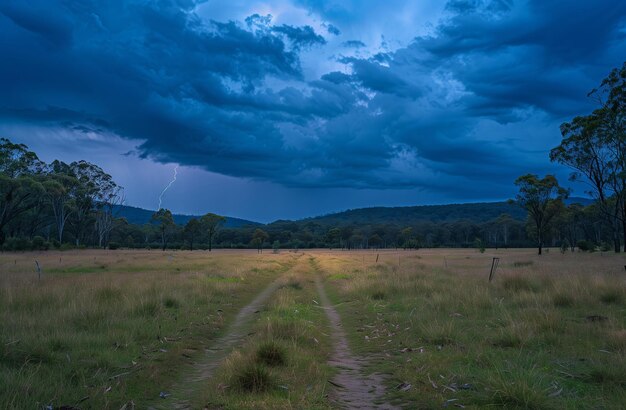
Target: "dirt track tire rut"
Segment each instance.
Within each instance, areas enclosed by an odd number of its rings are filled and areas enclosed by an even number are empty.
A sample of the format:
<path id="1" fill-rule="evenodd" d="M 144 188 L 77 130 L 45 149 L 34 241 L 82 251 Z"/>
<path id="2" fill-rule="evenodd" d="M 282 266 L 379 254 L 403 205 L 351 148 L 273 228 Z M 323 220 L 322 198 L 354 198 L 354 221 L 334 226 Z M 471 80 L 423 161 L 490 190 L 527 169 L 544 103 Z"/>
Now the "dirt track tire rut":
<path id="1" fill-rule="evenodd" d="M 157 405 L 149 408 L 154 409 L 191 409 L 193 405 L 189 404 L 189 398 L 194 396 L 197 390 L 198 384 L 212 377 L 215 371 L 230 352 L 242 343 L 249 334 L 250 325 L 255 313 L 261 309 L 273 293 L 284 284 L 285 279 L 281 276 L 263 290 L 248 304 L 242 308 L 228 328 L 225 334 L 214 341 L 209 348 L 205 349 L 205 355 L 195 364 L 189 372 L 172 390 L 172 395 Z"/>
<path id="2" fill-rule="evenodd" d="M 354 356 L 350 350 L 346 334 L 342 326 L 340 316 L 330 301 L 325 291 L 321 278 L 317 276 L 316 284 L 322 306 L 326 312 L 332 330 L 333 354 L 328 363 L 337 368 L 338 372 L 330 382 L 333 387 L 331 399 L 337 408 L 350 409 L 398 409 L 394 405 L 382 402 L 385 393 L 384 378 L 381 374 L 364 374 L 363 367 L 365 363 Z"/>

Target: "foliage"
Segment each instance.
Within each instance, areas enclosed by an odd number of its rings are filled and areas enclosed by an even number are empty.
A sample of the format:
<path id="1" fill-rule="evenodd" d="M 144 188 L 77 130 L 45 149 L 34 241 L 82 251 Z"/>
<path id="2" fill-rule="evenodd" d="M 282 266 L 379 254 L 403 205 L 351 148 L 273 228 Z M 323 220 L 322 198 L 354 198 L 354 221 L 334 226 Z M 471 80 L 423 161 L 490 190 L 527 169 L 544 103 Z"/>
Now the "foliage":
<path id="1" fill-rule="evenodd" d="M 573 170 L 571 177 L 574 180 L 583 180 L 591 188 L 590 193 L 596 199 L 604 217 L 611 229 L 615 252 L 620 252 L 620 231 L 626 243 L 626 94 L 626 62 L 622 67 L 614 69 L 602 82 L 599 89 L 592 90 L 589 95 L 599 103 L 599 107 L 589 115 L 576 117 L 571 121 L 561 125 L 562 140 L 560 145 L 551 150 L 550 159 L 568 166 Z"/>
<path id="2" fill-rule="evenodd" d="M 201 222 L 195 218 L 191 218 L 187 223 L 184 228 L 184 236 L 188 239 L 190 246 L 190 250 L 193 250 L 194 239 L 201 233 L 202 229 Z"/>
<path id="3" fill-rule="evenodd" d="M 576 245 L 580 251 L 591 252 L 595 250 L 595 244 L 589 241 L 585 240 L 579 240 Z"/>
<path id="4" fill-rule="evenodd" d="M 515 183 L 519 188 L 519 192 L 516 196 L 516 200 L 518 204 L 527 210 L 530 219 L 532 223 L 533 232 L 537 239 L 538 253 L 541 255 L 544 244 L 545 237 L 551 225 L 552 221 L 562 208 L 563 206 L 562 200 L 566 198 L 568 194 L 566 190 L 560 187 L 555 177 L 551 175 L 547 175 L 541 179 L 536 175 L 528 174 L 518 178 Z"/>
<path id="5" fill-rule="evenodd" d="M 161 239 L 161 243 L 162 251 L 166 249 L 170 236 L 174 229 L 175 225 L 172 215 L 170 210 L 161 208 L 153 214 L 152 219 L 153 223 L 157 224 Z"/>
<path id="6" fill-rule="evenodd" d="M 218 230 L 221 226 L 226 220 L 226 218 L 222 216 L 211 213 L 208 213 L 201 217 L 200 221 L 202 226 L 207 233 L 208 237 L 209 251 L 213 250 L 212 249 L 212 245 L 214 237 Z"/>
<path id="7" fill-rule="evenodd" d="M 265 242 L 269 239 L 269 235 L 263 230 L 259 228 L 257 228 L 252 236 L 251 245 L 258 249 L 259 252 L 261 252 Z"/>

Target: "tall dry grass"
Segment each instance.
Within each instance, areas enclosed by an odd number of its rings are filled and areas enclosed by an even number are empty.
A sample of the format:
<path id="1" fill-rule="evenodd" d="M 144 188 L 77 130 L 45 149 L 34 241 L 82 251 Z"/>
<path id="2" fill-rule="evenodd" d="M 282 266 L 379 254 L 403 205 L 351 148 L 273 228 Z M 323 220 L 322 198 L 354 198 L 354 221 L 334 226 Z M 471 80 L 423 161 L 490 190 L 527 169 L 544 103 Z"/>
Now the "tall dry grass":
<path id="1" fill-rule="evenodd" d="M 257 292 L 259 288 L 293 265 L 292 255 L 259 255 L 247 252 L 234 253 L 131 251 L 76 251 L 67 252 L 0 254 L 0 380 L 0 408 L 31 408 L 41 406 L 76 406 L 96 408 L 118 408 L 131 401 L 137 405 L 158 397 L 160 392 L 169 387 L 187 360 L 184 354 L 190 357 L 220 331 L 237 310 Z M 43 269 L 41 280 L 35 270 L 35 259 Z"/>
<path id="2" fill-rule="evenodd" d="M 378 264 L 374 252 L 323 252 L 317 256 L 343 317 L 349 324 L 353 347 L 374 362 L 374 368 L 391 373 L 391 385 L 410 384 L 411 389 L 393 391 L 392 396 L 400 402 L 426 407 L 450 406 L 454 404 L 469 406 L 498 406 L 528 408 L 620 408 L 626 400 L 626 352 L 623 347 L 626 322 L 626 276 L 624 255 L 550 252 L 539 257 L 530 250 L 499 250 L 481 254 L 474 250 L 454 250 L 443 249 L 406 252 L 378 252 Z M 500 257 L 500 264 L 493 282 L 488 283 L 492 257 Z"/>

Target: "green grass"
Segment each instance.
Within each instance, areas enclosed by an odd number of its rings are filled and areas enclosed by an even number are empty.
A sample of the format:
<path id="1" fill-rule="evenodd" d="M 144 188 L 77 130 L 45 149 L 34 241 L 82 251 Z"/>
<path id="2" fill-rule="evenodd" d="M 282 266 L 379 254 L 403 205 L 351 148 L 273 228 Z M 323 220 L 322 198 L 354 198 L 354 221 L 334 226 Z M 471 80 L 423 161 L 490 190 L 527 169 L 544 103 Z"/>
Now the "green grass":
<path id="1" fill-rule="evenodd" d="M 387 374 L 387 400 L 407 408 L 495 408 L 575 409 L 582 408 L 620 409 L 626 401 L 626 294 L 622 255 L 552 252 L 539 257 L 527 250 L 498 250 L 480 254 L 473 250 L 420 250 L 416 252 L 311 252 L 305 259 L 291 253 L 217 252 L 102 251 L 44 252 L 0 255 L 0 408 L 40 408 L 48 405 L 87 408 L 118 409 L 132 402 L 138 408 L 169 403 L 158 395 L 182 380 L 233 320 L 237 312 L 271 281 L 284 276 L 284 283 L 246 326 L 250 334 L 236 349 L 227 352 L 214 374 L 190 399 L 193 408 L 258 409 L 331 409 L 328 396 L 333 369 L 326 364 L 331 350 L 330 331 L 314 285 L 315 276 L 320 273 L 340 315 L 353 352 L 364 360 L 366 371 Z M 487 279 L 494 255 L 502 260 L 491 284 Z M 39 281 L 33 267 L 36 258 L 43 267 L 44 275 Z"/>
<path id="2" fill-rule="evenodd" d="M 39 408 L 49 405 L 87 408 L 118 409 L 131 401 L 140 407 L 159 399 L 159 393 L 177 381 L 188 364 L 188 357 L 195 357 L 217 336 L 236 312 L 264 286 L 291 266 L 295 261 L 288 255 L 260 259 L 257 255 L 216 256 L 199 253 L 178 253 L 170 264 L 160 252 L 128 253 L 87 251 L 63 254 L 62 262 L 65 266 L 57 270 L 44 268 L 59 262 L 59 257 L 52 253 L 36 255 L 45 270 L 41 281 L 30 273 L 32 256 L 27 253 L 0 260 L 7 268 L 0 277 L 0 408 Z M 162 259 L 167 268 L 152 269 L 155 259 Z M 85 269 L 85 260 L 99 263 L 92 270 Z M 128 260 L 118 262 L 119 254 L 134 256 Z"/>
<path id="3" fill-rule="evenodd" d="M 460 405 L 470 408 L 498 407 L 547 409 L 576 408 L 622 408 L 626 398 L 626 299 L 619 255 L 605 255 L 591 260 L 592 255 L 560 255 L 555 253 L 519 263 L 508 263 L 509 268 L 501 268 L 490 285 L 487 280 L 492 255 L 464 257 L 463 251 L 420 251 L 422 257 L 417 264 L 404 255 L 399 268 L 397 257 L 388 257 L 378 264 L 368 263 L 348 282 L 337 279 L 338 275 L 363 263 L 360 256 L 346 255 L 343 261 L 319 259 L 321 268 L 327 272 L 328 289 L 337 304 L 354 351 L 371 360 L 370 370 L 388 374 L 388 399 L 411 408 L 439 408 Z M 521 251 L 515 251 L 511 257 L 503 251 L 500 256 L 506 266 L 506 259 L 518 258 Z M 605 316 L 605 321 L 586 320 L 589 315 Z M 447 252 L 447 270 L 441 261 Z"/>
<path id="4" fill-rule="evenodd" d="M 327 386 L 333 370 L 326 364 L 330 350 L 330 343 L 327 333 L 325 313 L 312 300 L 317 298 L 312 273 L 307 269 L 308 264 L 302 263 L 292 273 L 293 277 L 287 280 L 286 285 L 279 289 L 253 325 L 250 338 L 228 356 L 217 370 L 216 375 L 193 401 L 194 408 L 255 409 L 322 409 L 331 408 L 327 398 Z"/>

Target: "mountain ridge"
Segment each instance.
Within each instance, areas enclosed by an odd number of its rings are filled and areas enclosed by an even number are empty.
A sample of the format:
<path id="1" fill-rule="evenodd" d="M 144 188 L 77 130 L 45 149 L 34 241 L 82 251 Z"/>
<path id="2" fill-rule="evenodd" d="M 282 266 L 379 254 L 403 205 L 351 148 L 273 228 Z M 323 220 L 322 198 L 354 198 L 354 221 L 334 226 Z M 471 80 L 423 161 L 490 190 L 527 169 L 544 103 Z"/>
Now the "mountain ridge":
<path id="1" fill-rule="evenodd" d="M 385 223 L 401 225 L 407 225 L 417 222 L 452 222 L 462 220 L 468 220 L 476 222 L 484 222 L 494 219 L 503 214 L 509 214 L 513 219 L 526 220 L 526 211 L 517 205 L 506 201 L 492 202 L 462 203 L 431 205 L 422 205 L 391 207 L 384 206 L 357 208 L 294 220 L 280 219 L 266 224 L 245 219 L 226 216 L 225 228 L 231 228 L 273 226 L 288 223 L 302 224 L 315 223 L 326 225 L 335 225 Z M 130 223 L 141 224 L 149 223 L 154 211 L 132 206 L 122 205 L 116 208 L 117 216 L 126 218 Z M 199 218 L 200 215 L 173 214 L 174 220 L 178 225 L 183 225 L 193 218 Z M 592 199 L 574 197 L 567 200 L 566 204 L 579 203 L 586 206 L 592 203 Z"/>
<path id="2" fill-rule="evenodd" d="M 124 205 L 115 206 L 115 212 L 117 216 L 125 218 L 129 223 L 141 225 L 146 223 L 150 223 L 154 211 L 132 206 Z M 238 228 L 246 226 L 260 226 L 264 224 L 240 218 L 226 216 L 226 221 L 222 227 L 229 228 Z M 185 225 L 190 220 L 194 218 L 200 218 L 202 215 L 173 214 L 173 218 L 176 224 L 181 225 Z"/>

